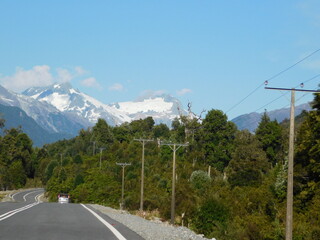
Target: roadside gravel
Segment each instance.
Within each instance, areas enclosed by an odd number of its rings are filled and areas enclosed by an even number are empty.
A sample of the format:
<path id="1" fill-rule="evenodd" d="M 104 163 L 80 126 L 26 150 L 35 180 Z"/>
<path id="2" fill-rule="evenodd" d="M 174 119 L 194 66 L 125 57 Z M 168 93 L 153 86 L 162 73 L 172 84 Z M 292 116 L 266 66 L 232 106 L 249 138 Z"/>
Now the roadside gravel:
<path id="1" fill-rule="evenodd" d="M 138 216 L 132 215 L 126 212 L 95 204 L 91 204 L 92 207 L 107 215 L 113 219 L 125 225 L 145 239 L 148 240 L 155 240 L 153 239 L 162 240 L 203 240 L 207 239 L 195 233 L 189 229 L 185 227 L 178 227 L 167 224 L 169 223 L 164 223 L 160 221 L 150 221 Z"/>

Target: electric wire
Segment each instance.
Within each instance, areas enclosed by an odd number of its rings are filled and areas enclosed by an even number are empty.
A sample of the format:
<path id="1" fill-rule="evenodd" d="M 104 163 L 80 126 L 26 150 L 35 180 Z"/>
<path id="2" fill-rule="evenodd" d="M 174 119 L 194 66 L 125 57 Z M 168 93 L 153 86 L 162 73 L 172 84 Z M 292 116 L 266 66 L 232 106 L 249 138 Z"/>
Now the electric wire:
<path id="1" fill-rule="evenodd" d="M 305 57 L 301 59 L 297 62 L 283 70 L 269 78 L 264 81 L 257 87 L 241 100 L 226 111 L 226 113 L 230 112 L 232 110 L 243 102 L 259 89 L 267 82 L 267 83 L 272 80 L 284 73 L 286 72 L 297 65 L 310 57 L 316 53 L 320 51 L 320 48 L 319 48 Z"/>
<path id="2" fill-rule="evenodd" d="M 284 96 L 289 94 L 289 92 L 282 92 L 281 90 L 281 96 L 280 96 L 276 98 L 259 108 L 252 112 L 257 112 L 266 107 L 274 102 L 278 100 Z M 302 82 L 305 83 L 309 82 L 311 81 L 319 77 L 320 77 L 320 74 L 318 74 Z M 295 103 L 296 102 L 299 102 L 301 99 L 310 94 L 312 93 L 308 92 L 306 93 L 304 93 L 300 98 L 296 99 Z M 257 120 L 249 123 L 252 124 L 259 123 L 261 119 Z M 241 127 L 244 129 L 248 129 L 249 125 L 245 125 Z M 289 103 L 283 107 L 281 108 L 288 108 L 290 105 L 290 103 Z M 235 119 L 237 120 L 233 121 L 235 124 L 241 120 L 242 119 Z M 300 84 L 295 87 L 295 88 L 299 87 Z M 318 89 L 319 88 L 314 88 L 314 90 Z"/>

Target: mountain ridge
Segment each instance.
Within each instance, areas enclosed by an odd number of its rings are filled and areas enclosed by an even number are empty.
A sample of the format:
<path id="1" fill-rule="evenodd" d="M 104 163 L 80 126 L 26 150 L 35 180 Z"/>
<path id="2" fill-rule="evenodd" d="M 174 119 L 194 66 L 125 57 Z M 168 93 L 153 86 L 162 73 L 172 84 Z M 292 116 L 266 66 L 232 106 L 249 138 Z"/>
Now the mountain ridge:
<path id="1" fill-rule="evenodd" d="M 254 132 L 255 130 L 258 126 L 260 122 L 261 118 L 264 113 L 260 113 L 252 112 L 250 113 L 241 115 L 237 117 L 232 119 L 231 121 L 236 124 L 239 130 L 243 130 L 246 129 L 250 131 L 250 132 Z M 267 112 L 267 113 L 271 120 L 277 120 L 279 123 L 286 119 L 290 119 L 290 107 L 286 108 L 283 108 L 274 110 Z M 302 113 L 303 110 L 308 111 L 312 110 L 310 103 L 306 103 L 295 106 L 295 117 Z"/>
<path id="2" fill-rule="evenodd" d="M 24 91 L 23 94 L 41 102 L 45 102 L 53 106 L 64 113 L 73 115 L 78 122 L 87 126 L 91 126 L 95 124 L 99 118 L 103 118 L 111 125 L 119 125 L 125 122 L 129 122 L 150 116 L 153 117 L 156 123 L 165 123 L 169 125 L 175 117 L 177 117 L 181 114 L 186 114 L 186 111 L 182 110 L 180 113 L 177 109 L 183 109 L 181 104 L 179 100 L 169 95 L 164 94 L 140 98 L 138 100 L 125 102 L 118 102 L 110 104 L 105 104 L 84 93 L 81 92 L 77 89 L 72 88 L 71 84 L 54 84 L 48 87 L 36 88 L 30 88 Z"/>

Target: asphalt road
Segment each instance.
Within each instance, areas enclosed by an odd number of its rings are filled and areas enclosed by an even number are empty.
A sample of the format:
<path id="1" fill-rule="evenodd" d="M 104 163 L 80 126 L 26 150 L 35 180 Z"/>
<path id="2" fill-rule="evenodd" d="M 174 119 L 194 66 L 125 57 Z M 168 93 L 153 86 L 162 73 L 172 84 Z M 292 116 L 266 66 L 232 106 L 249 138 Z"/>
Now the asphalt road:
<path id="1" fill-rule="evenodd" d="M 51 240 L 52 239 L 67 240 L 80 239 L 97 240 L 101 239 L 116 240 L 142 240 L 143 238 L 123 225 L 103 214 L 92 209 L 88 206 L 80 204 L 41 203 L 37 197 L 43 192 L 43 189 L 35 189 L 18 193 L 13 195 L 13 202 L 6 202 L 0 203 L 0 239 L 10 240 L 11 239 L 17 240 L 21 239 L 25 240 L 32 239 L 32 240 L 39 239 Z"/>

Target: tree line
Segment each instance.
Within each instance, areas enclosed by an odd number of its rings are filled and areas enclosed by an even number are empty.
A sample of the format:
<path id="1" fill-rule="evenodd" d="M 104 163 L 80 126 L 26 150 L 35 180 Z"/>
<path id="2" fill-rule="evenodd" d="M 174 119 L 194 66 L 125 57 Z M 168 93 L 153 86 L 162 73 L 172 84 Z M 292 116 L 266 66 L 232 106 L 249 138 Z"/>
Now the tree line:
<path id="1" fill-rule="evenodd" d="M 62 140 L 52 144 L 45 145 L 41 148 L 32 148 L 32 143 L 28 136 L 18 129 L 7 130 L 5 135 L 0 138 L 0 183 L 2 188 L 20 188 L 28 182 L 41 182 L 46 188 L 48 196 L 54 202 L 59 192 L 69 193 L 73 202 L 96 203 L 119 208 L 121 196 L 121 167 L 115 163 L 122 162 L 132 163 L 126 167 L 124 206 L 128 211 L 137 211 L 140 205 L 141 143 L 133 140 L 138 138 L 155 139 L 154 143 L 149 141 L 145 146 L 144 210 L 155 213 L 164 220 L 170 219 L 170 205 L 172 185 L 172 150 L 167 146 L 163 146 L 158 142 L 184 143 L 188 142 L 188 146 L 177 151 L 176 186 L 176 214 L 175 223 L 185 225 L 209 238 L 226 239 L 284 239 L 285 227 L 287 177 L 288 135 L 288 120 L 281 123 L 271 120 L 265 112 L 257 129 L 252 133 L 246 130 L 240 131 L 227 117 L 222 111 L 214 109 L 207 112 L 203 120 L 187 116 L 183 116 L 173 121 L 171 129 L 164 124 L 156 125 L 151 117 L 112 127 L 107 124 L 102 118 L 91 128 L 81 130 L 78 136 L 69 140 Z M 303 113 L 296 118 L 296 131 L 294 179 L 294 239 L 320 239 L 320 125 L 320 96 L 315 94 L 312 111 Z"/>

